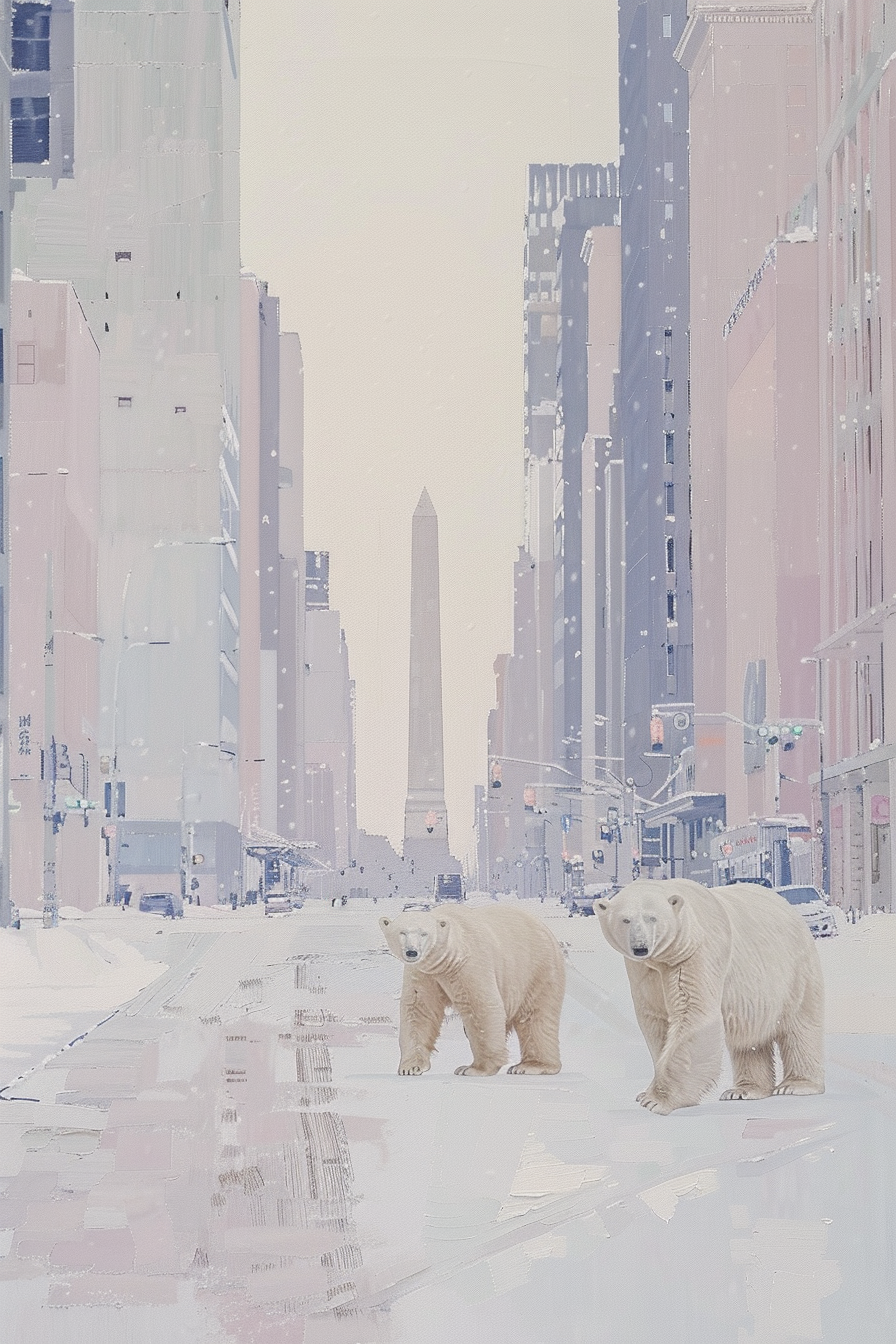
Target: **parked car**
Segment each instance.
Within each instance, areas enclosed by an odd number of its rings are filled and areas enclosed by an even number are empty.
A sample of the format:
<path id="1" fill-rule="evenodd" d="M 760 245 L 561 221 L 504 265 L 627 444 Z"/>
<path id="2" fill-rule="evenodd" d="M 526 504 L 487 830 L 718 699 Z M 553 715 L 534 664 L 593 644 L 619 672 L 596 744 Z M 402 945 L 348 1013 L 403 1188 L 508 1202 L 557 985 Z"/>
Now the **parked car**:
<path id="1" fill-rule="evenodd" d="M 434 878 L 433 887 L 433 894 L 436 902 L 452 901 L 461 902 L 465 900 L 465 892 L 463 878 L 460 874 L 439 874 Z"/>
<path id="2" fill-rule="evenodd" d="M 805 918 L 814 937 L 818 938 L 838 935 L 838 931 L 833 910 L 823 893 L 818 888 L 808 885 L 791 885 L 778 888 L 781 895 Z"/>
<path id="3" fill-rule="evenodd" d="M 579 914 L 585 916 L 592 916 L 595 914 L 594 905 L 595 896 L 585 895 L 581 893 L 575 893 L 568 899 L 568 913 L 569 917 Z"/>
<path id="4" fill-rule="evenodd" d="M 156 913 L 170 918 L 183 917 L 183 901 L 179 894 L 168 892 L 159 892 L 155 893 L 146 893 L 141 896 L 139 902 L 139 911 L 146 913 Z"/>
<path id="5" fill-rule="evenodd" d="M 762 877 L 736 877 L 728 879 L 725 885 L 732 885 L 746 883 L 746 884 L 763 886 L 767 888 L 772 888 L 772 883 L 769 879 Z"/>
<path id="6" fill-rule="evenodd" d="M 404 904 L 402 908 L 402 912 L 417 911 L 430 911 L 432 907 L 431 903 L 423 901 L 411 901 Z"/>
<path id="7" fill-rule="evenodd" d="M 288 894 L 275 893 L 265 897 L 265 915 L 271 915 L 291 912 L 292 908 L 292 900 Z"/>

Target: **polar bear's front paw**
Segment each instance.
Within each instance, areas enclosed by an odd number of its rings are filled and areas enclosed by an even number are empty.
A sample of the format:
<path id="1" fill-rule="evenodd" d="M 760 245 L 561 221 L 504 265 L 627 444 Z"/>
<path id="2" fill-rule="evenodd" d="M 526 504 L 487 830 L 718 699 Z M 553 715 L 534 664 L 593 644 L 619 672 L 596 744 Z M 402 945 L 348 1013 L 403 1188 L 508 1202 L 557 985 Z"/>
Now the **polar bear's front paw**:
<path id="1" fill-rule="evenodd" d="M 794 1095 L 799 1096 L 816 1095 L 824 1093 L 824 1084 L 803 1079 L 784 1079 L 773 1091 L 772 1096 Z"/>
<path id="2" fill-rule="evenodd" d="M 493 1067 L 479 1068 L 473 1064 L 466 1066 L 461 1066 L 455 1069 L 455 1074 L 459 1076 L 465 1076 L 482 1077 L 493 1076 L 499 1072 L 500 1065 Z"/>
<path id="3" fill-rule="evenodd" d="M 507 1069 L 508 1074 L 525 1075 L 552 1075 L 560 1072 L 561 1065 L 551 1065 L 547 1064 L 521 1061 L 520 1063 L 511 1066 Z"/>
<path id="4" fill-rule="evenodd" d="M 750 1085 L 744 1084 L 735 1086 L 724 1091 L 720 1096 L 720 1101 L 755 1100 L 763 1099 L 771 1095 L 768 1091 Z"/>
<path id="5" fill-rule="evenodd" d="M 652 1087 L 639 1094 L 636 1099 L 641 1106 L 657 1114 L 667 1115 L 676 1108 L 668 1099 L 657 1094 Z"/>
<path id="6" fill-rule="evenodd" d="M 420 1062 L 420 1061 L 409 1060 L 407 1061 L 401 1061 L 398 1070 L 399 1075 L 403 1076 L 420 1075 L 429 1070 L 431 1066 L 429 1061 Z"/>

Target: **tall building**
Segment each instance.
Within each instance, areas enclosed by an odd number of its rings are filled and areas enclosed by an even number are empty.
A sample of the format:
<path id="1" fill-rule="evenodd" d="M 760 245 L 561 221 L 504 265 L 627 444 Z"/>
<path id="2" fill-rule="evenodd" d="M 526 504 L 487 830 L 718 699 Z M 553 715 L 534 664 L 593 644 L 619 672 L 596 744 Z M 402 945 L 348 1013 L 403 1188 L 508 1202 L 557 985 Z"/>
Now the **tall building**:
<path id="1" fill-rule="evenodd" d="M 238 703 L 239 390 L 238 99 L 238 6 L 209 9 L 202 0 L 184 0 L 176 9 L 160 10 L 148 0 L 136 0 L 125 9 L 110 0 L 76 5 L 20 6 L 20 10 L 49 10 L 50 26 L 21 39 L 26 44 L 49 40 L 49 94 L 30 87 L 12 106 L 16 194 L 12 225 L 13 262 L 33 279 L 71 280 L 100 351 L 100 461 L 99 634 L 103 637 L 98 732 L 102 765 L 125 814 L 114 819 L 118 860 L 135 879 L 184 872 L 185 828 L 212 825 L 216 843 L 205 845 L 203 874 L 225 896 L 238 878 L 240 805 L 237 761 Z M 72 50 L 54 38 L 63 15 L 73 13 L 75 97 L 72 137 L 66 138 L 65 111 L 71 90 L 55 62 L 70 60 Z"/>
<path id="2" fill-rule="evenodd" d="M 727 826 L 740 828 L 754 818 L 811 814 L 810 772 L 817 767 L 815 669 L 808 663 L 819 637 L 819 511 L 817 291 L 818 281 L 815 194 L 815 24 L 813 3 L 741 4 L 725 10 L 696 3 L 677 53 L 690 79 L 691 202 L 691 441 L 694 610 L 695 788 L 717 818 L 712 796 L 724 794 Z M 685 864 L 694 851 L 695 874 L 709 878 L 714 845 L 695 805 L 689 830 L 676 835 L 671 853 Z M 676 800 L 661 812 L 665 824 L 672 821 Z"/>
<path id="3" fill-rule="evenodd" d="M 819 11 L 818 225 L 820 264 L 819 322 L 822 504 L 821 637 L 815 652 L 825 733 L 820 789 L 828 839 L 826 866 L 832 897 L 846 906 L 896 908 L 891 833 L 896 797 L 896 635 L 896 467 L 892 447 L 896 434 L 893 327 L 896 302 L 893 244 L 896 227 L 893 210 L 896 96 L 896 14 L 879 0 L 849 6 L 836 0 Z"/>
<path id="4" fill-rule="evenodd" d="M 438 519 L 428 493 L 424 488 L 414 513 L 412 526 L 409 683 L 408 789 L 405 810 L 403 858 L 414 865 L 415 876 L 426 885 L 436 873 L 460 870 L 450 859 L 444 784 Z"/>
<path id="5" fill-rule="evenodd" d="M 305 641 L 304 649 L 305 783 L 305 837 L 319 846 L 319 856 L 341 874 L 353 865 L 357 846 L 354 727 L 354 683 L 350 676 L 348 650 L 338 611 L 329 607 L 329 555 L 325 552 L 306 552 Z"/>
<path id="6" fill-rule="evenodd" d="M 9 797 L 11 758 L 18 744 L 10 735 L 9 673 L 9 582 L 7 502 L 9 498 L 8 407 L 4 372 L 9 366 L 10 267 L 9 216 L 11 205 L 11 160 L 4 155 L 0 169 L 0 804 L 0 889 L 0 928 L 10 924 L 10 814 L 5 802 Z M 0 134 L 3 144 L 10 143 L 11 6 L 7 0 L 0 0 Z M 23 60 L 26 53 L 19 51 L 19 60 Z"/>
<path id="7" fill-rule="evenodd" d="M 596 165 L 530 165 L 526 232 L 524 384 L 525 541 L 514 568 L 514 652 L 496 660 L 497 704 L 489 720 L 490 782 L 482 798 L 481 845 L 491 887 L 539 892 L 552 882 L 559 887 L 564 862 L 591 852 L 597 806 L 591 802 L 597 755 L 606 756 L 605 744 L 592 733 L 598 702 L 603 706 L 606 656 L 604 630 L 606 563 L 602 478 L 610 448 L 609 430 L 618 360 L 619 290 L 619 205 L 615 168 Z M 602 436 L 596 467 L 595 436 Z"/>
<path id="8" fill-rule="evenodd" d="M 303 697 L 304 634 L 303 435 L 303 367 L 299 337 L 279 330 L 279 300 L 269 292 L 267 283 L 246 272 L 242 275 L 241 426 L 240 512 L 241 516 L 240 625 L 240 772 L 242 828 L 245 834 L 262 832 L 288 839 L 301 839 L 304 830 Z"/>
<path id="9" fill-rule="evenodd" d="M 685 0 L 621 0 L 619 9 L 620 169 L 622 268 L 621 351 L 616 423 L 624 474 L 625 563 L 624 774 L 647 796 L 661 795 L 675 768 L 670 758 L 658 764 L 651 750 L 650 726 L 654 708 L 674 703 L 685 716 L 693 696 L 688 445 L 688 92 L 686 76 L 673 55 L 687 19 Z M 678 755 L 693 741 L 690 719 Z"/>
<path id="10" fill-rule="evenodd" d="M 103 844 L 103 791 L 98 744 L 100 638 L 97 633 L 96 567 L 99 530 L 99 352 L 71 284 L 64 282 L 35 282 L 16 277 L 11 287 L 10 437 L 14 460 L 8 493 L 10 565 L 14 579 L 7 608 L 10 651 L 11 805 L 10 853 L 12 888 L 21 905 L 36 906 L 42 898 L 49 923 L 59 905 L 93 908 L 108 880 Z"/>

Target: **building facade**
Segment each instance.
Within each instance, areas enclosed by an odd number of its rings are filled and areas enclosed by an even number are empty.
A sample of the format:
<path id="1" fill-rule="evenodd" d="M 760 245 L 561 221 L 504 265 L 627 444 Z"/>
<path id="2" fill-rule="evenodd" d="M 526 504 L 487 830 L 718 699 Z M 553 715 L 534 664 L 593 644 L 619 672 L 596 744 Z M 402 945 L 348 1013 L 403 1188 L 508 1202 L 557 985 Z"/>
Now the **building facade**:
<path id="1" fill-rule="evenodd" d="M 11 285 L 10 437 L 13 460 L 8 492 L 11 588 L 7 611 L 10 664 L 11 794 L 11 881 L 15 899 L 25 905 L 43 904 L 50 923 L 59 905 L 94 908 L 109 876 L 104 862 L 110 836 L 104 836 L 103 788 L 98 749 L 100 637 L 97 632 L 97 557 L 99 534 L 99 351 L 71 284 L 33 281 L 19 277 Z"/>
<path id="2" fill-rule="evenodd" d="M 818 18 L 818 182 L 821 495 L 821 638 L 815 651 L 824 731 L 824 760 L 816 782 L 825 818 L 827 876 L 833 898 L 846 907 L 896 909 L 890 835 L 896 798 L 896 546 L 892 532 L 896 501 L 894 339 L 896 221 L 893 208 L 896 98 L 896 15 L 875 0 L 849 6 L 836 1 L 825 5 Z"/>
<path id="3" fill-rule="evenodd" d="M 325 552 L 306 552 L 304 710 L 306 727 L 305 756 L 305 838 L 318 846 L 317 855 L 343 877 L 356 858 L 357 838 L 354 729 L 354 683 L 350 677 L 348 650 L 338 611 L 329 607 L 329 555 Z"/>
<path id="4" fill-rule="evenodd" d="M 193 823 L 217 825 L 223 869 L 215 884 L 225 894 L 231 889 L 240 815 L 238 769 L 239 323 L 237 7 L 210 10 L 199 0 L 163 12 L 144 0 L 126 8 L 100 0 L 73 11 L 75 89 L 72 170 L 63 137 L 58 164 L 52 136 L 43 144 L 44 93 L 23 94 L 18 141 L 25 161 L 12 219 L 13 262 L 33 279 L 71 280 L 100 351 L 100 500 L 98 633 L 103 637 L 99 723 L 100 765 L 113 789 L 119 853 L 132 822 L 150 837 L 157 822 L 159 846 L 171 848 L 170 835 L 181 829 L 181 857 L 189 851 L 183 830 Z M 56 9 L 53 3 L 49 30 L 52 104 Z M 60 77 L 56 96 L 63 118 L 66 82 Z"/>
<path id="5" fill-rule="evenodd" d="M 624 776 L 650 798 L 668 791 L 675 766 L 669 757 L 658 762 L 651 748 L 652 710 L 674 703 L 686 715 L 693 696 L 693 648 L 691 604 L 688 435 L 689 317 L 688 250 L 688 92 L 686 76 L 673 56 L 687 19 L 685 0 L 622 0 L 619 10 L 620 169 L 622 272 L 621 346 L 616 428 L 623 465 L 625 535 Z M 679 755 L 692 742 L 691 723 L 683 732 Z"/>

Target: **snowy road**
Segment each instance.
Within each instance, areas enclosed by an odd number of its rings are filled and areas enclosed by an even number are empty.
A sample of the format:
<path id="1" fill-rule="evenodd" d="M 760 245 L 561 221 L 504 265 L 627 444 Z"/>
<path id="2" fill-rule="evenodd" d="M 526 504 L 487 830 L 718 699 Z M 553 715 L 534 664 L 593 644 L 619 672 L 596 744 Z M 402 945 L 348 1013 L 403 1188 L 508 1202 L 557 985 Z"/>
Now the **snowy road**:
<path id="1" fill-rule="evenodd" d="M 449 1021 L 429 1075 L 398 1078 L 397 1018 L 401 968 L 383 947 L 373 910 L 309 907 L 285 918 L 203 911 L 176 923 L 98 911 L 78 932 L 122 937 L 168 969 L 114 1016 L 5 1094 L 38 1099 L 0 1105 L 0 1317 L 12 1344 L 157 1344 L 161 1340 L 339 1344 L 504 1344 L 640 1344 L 661 1334 L 665 1344 L 787 1344 L 798 1339 L 889 1344 L 896 1338 L 892 1263 L 896 1198 L 896 1049 L 889 992 L 896 920 L 882 916 L 822 947 L 832 1006 L 851 1034 L 829 1035 L 828 1091 L 821 1097 L 703 1105 L 668 1117 L 653 1116 L 632 1102 L 650 1076 L 649 1056 L 636 1028 L 621 959 L 604 945 L 596 920 L 568 920 L 558 908 L 538 908 L 569 948 L 570 980 L 562 1024 L 564 1072 L 553 1078 L 457 1079 L 452 1069 L 470 1056 L 459 1022 Z M 878 1020 L 887 1035 L 858 1030 Z"/>

